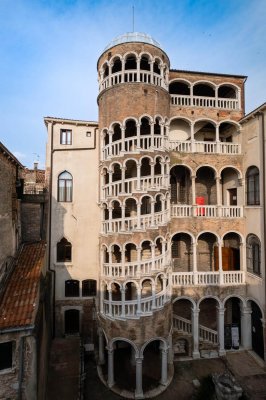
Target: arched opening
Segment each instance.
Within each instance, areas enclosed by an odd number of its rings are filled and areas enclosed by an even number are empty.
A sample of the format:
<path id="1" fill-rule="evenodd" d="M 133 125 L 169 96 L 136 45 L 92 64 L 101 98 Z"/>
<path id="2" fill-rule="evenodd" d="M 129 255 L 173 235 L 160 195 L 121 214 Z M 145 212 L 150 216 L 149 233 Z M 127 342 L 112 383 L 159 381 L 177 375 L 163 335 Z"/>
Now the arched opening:
<path id="1" fill-rule="evenodd" d="M 262 325 L 263 316 L 259 306 L 253 301 L 249 301 L 249 302 L 251 306 L 252 313 L 251 313 L 252 335 L 252 348 L 263 360 L 264 358 L 264 348 L 263 327 L 263 323 Z"/>
<path id="2" fill-rule="evenodd" d="M 125 286 L 125 300 L 128 301 L 136 300 L 137 298 L 137 291 L 136 284 L 133 282 L 128 282 Z"/>
<path id="3" fill-rule="evenodd" d="M 153 389 L 158 386 L 158 382 L 160 382 L 161 376 L 161 363 L 162 365 L 161 356 L 161 352 L 162 342 L 159 340 L 152 341 L 145 347 L 143 355 L 144 356 L 143 361 L 143 388 L 144 392 Z"/>
<path id="4" fill-rule="evenodd" d="M 112 219 L 117 219 L 122 218 L 122 212 L 120 204 L 118 201 L 113 201 L 112 204 Z"/>
<path id="5" fill-rule="evenodd" d="M 193 253 L 192 240 L 191 236 L 186 233 L 178 233 L 173 236 L 172 241 L 172 248 L 171 250 L 172 254 L 173 268 L 175 272 L 191 272 L 193 269 Z"/>
<path id="6" fill-rule="evenodd" d="M 255 166 L 250 166 L 247 170 L 246 175 L 246 179 L 247 199 L 247 205 L 259 205 L 260 203 L 260 187 L 259 178 L 260 180 L 259 173 L 259 169 Z"/>
<path id="7" fill-rule="evenodd" d="M 155 256 L 159 256 L 162 255 L 163 251 L 163 239 L 161 238 L 157 238 L 155 244 Z"/>
<path id="8" fill-rule="evenodd" d="M 109 174 L 107 168 L 103 168 L 102 172 L 103 178 L 103 184 L 106 185 L 109 183 Z"/>
<path id="9" fill-rule="evenodd" d="M 160 62 L 159 60 L 155 60 L 153 64 L 153 72 L 159 75 L 161 74 L 160 69 Z"/>
<path id="10" fill-rule="evenodd" d="M 236 125 L 229 122 L 222 122 L 219 127 L 219 139 L 221 142 L 228 143 L 233 143 L 237 142 L 237 136 L 239 132 L 239 129 Z"/>
<path id="11" fill-rule="evenodd" d="M 152 256 L 151 243 L 150 241 L 145 241 L 142 243 L 141 250 L 141 261 L 145 261 L 146 260 L 151 259 Z"/>
<path id="12" fill-rule="evenodd" d="M 141 291 L 141 298 L 143 298 L 150 297 L 152 294 L 152 283 L 150 279 L 146 279 L 142 282 Z"/>
<path id="13" fill-rule="evenodd" d="M 130 70 L 137 69 L 137 65 L 136 56 L 132 54 L 131 54 L 127 56 L 125 63 L 125 70 Z"/>
<path id="14" fill-rule="evenodd" d="M 198 239 L 197 246 L 197 267 L 198 271 L 206 272 L 218 270 L 218 257 L 215 256 L 218 254 L 217 239 L 215 235 L 211 233 L 207 232 L 201 234 Z"/>
<path id="15" fill-rule="evenodd" d="M 165 279 L 163 275 L 160 275 L 156 278 L 155 283 L 155 293 L 157 294 L 163 291 L 164 287 L 164 282 L 163 284 L 164 279 Z"/>
<path id="16" fill-rule="evenodd" d="M 103 263 L 106 264 L 104 263 L 109 263 L 109 253 L 107 247 L 104 245 L 102 248 Z"/>
<path id="17" fill-rule="evenodd" d="M 113 74 L 118 72 L 122 71 L 122 63 L 121 59 L 117 57 L 117 59 L 116 57 L 113 61 L 112 72 Z"/>
<path id="18" fill-rule="evenodd" d="M 187 299 L 181 299 L 173 302 L 173 333 L 172 337 L 173 349 L 174 354 L 178 357 L 191 356 L 192 354 L 193 343 L 192 330 L 192 310 L 193 306 L 191 302 Z"/>
<path id="19" fill-rule="evenodd" d="M 57 262 L 71 262 L 72 256 L 72 246 L 70 242 L 65 238 L 63 237 L 57 244 Z"/>
<path id="20" fill-rule="evenodd" d="M 127 120 L 125 126 L 125 138 L 128 138 L 133 137 L 137 135 L 137 129 L 135 120 Z"/>
<path id="21" fill-rule="evenodd" d="M 224 324 L 225 324 L 224 328 L 225 340 L 225 349 L 239 349 L 241 342 L 241 302 L 239 298 L 235 297 L 231 297 L 226 301 L 225 305 Z"/>
<path id="22" fill-rule="evenodd" d="M 63 171 L 58 177 L 58 202 L 72 202 L 73 186 L 73 180 L 72 175 L 67 171 Z"/>
<path id="23" fill-rule="evenodd" d="M 121 301 L 121 290 L 119 284 L 118 284 L 114 282 L 111 285 L 111 289 L 112 301 Z"/>
<path id="24" fill-rule="evenodd" d="M 151 212 L 151 198 L 149 196 L 145 196 L 142 198 L 141 205 L 141 215 L 150 214 Z"/>
<path id="25" fill-rule="evenodd" d="M 112 178 L 112 182 L 121 181 L 122 178 L 120 177 L 122 176 L 121 167 L 119 164 L 115 163 L 114 165 L 113 163 L 113 171 Z"/>
<path id="26" fill-rule="evenodd" d="M 135 199 L 131 198 L 129 199 L 127 199 L 125 203 L 125 217 L 127 218 L 132 217 L 136 217 L 137 215 L 137 204 Z"/>
<path id="27" fill-rule="evenodd" d="M 159 157 L 157 157 L 156 160 L 154 167 L 154 174 L 157 175 L 161 175 L 162 173 L 162 159 Z"/>
<path id="28" fill-rule="evenodd" d="M 247 237 L 246 249 L 247 255 L 247 268 L 248 272 L 261 276 L 261 244 L 259 238 L 255 235 L 250 233 Z"/>
<path id="29" fill-rule="evenodd" d="M 103 204 L 103 216 L 105 221 L 108 220 L 109 220 L 109 209 L 108 209 L 106 204 Z"/>
<path id="30" fill-rule="evenodd" d="M 107 63 L 103 66 L 103 77 L 105 78 L 109 76 L 109 67 Z"/>
<path id="31" fill-rule="evenodd" d="M 119 124 L 115 124 L 113 127 L 113 132 L 112 141 L 114 142 L 120 140 L 121 140 L 121 128 Z"/>
<path id="32" fill-rule="evenodd" d="M 238 171 L 233 168 L 229 167 L 224 169 L 223 170 L 221 174 L 222 196 L 222 204 L 228 206 L 236 206 L 240 203 L 241 204 L 242 203 L 243 205 L 243 199 L 241 187 L 239 184 L 239 176 Z"/>
<path id="33" fill-rule="evenodd" d="M 137 248 L 135 244 L 131 243 L 127 243 L 125 247 L 125 262 L 128 263 L 137 262 L 138 257 Z"/>
<path id="34" fill-rule="evenodd" d="M 65 281 L 65 297 L 79 297 L 80 293 L 79 285 L 79 281 L 78 280 L 70 279 Z"/>
<path id="35" fill-rule="evenodd" d="M 233 87 L 228 85 L 221 85 L 218 89 L 218 96 L 219 98 L 236 99 L 237 97 L 236 88 Z"/>
<path id="36" fill-rule="evenodd" d="M 135 373 L 135 350 L 129 342 L 121 340 L 116 340 L 113 345 L 114 353 L 114 378 L 116 385 L 120 388 L 131 392 L 135 392 L 135 384 L 136 380 Z"/>
<path id="37" fill-rule="evenodd" d="M 209 153 L 210 152 L 214 152 L 214 144 L 208 144 L 216 141 L 216 128 L 212 122 L 201 120 L 201 121 L 197 121 L 194 126 L 194 137 L 195 141 L 206 142 L 201 146 L 197 145 L 196 151 L 203 152 Z"/>
<path id="38" fill-rule="evenodd" d="M 121 263 L 121 250 L 119 246 L 117 245 L 113 245 L 112 248 L 111 253 L 112 259 L 112 263 Z"/>
<path id="39" fill-rule="evenodd" d="M 103 130 L 104 140 L 104 146 L 107 146 L 109 143 L 109 135 L 107 130 L 105 130 L 104 132 Z"/>
<path id="40" fill-rule="evenodd" d="M 150 122 L 148 118 L 144 117 L 141 120 L 140 131 L 140 135 L 150 135 L 151 131 Z"/>
<path id="41" fill-rule="evenodd" d="M 154 207 L 154 211 L 157 213 L 162 211 L 162 195 L 158 194 L 160 195 L 156 195 Z"/>
<path id="42" fill-rule="evenodd" d="M 196 204 L 203 205 L 217 205 L 217 193 L 215 176 L 215 172 L 212 168 L 204 166 L 198 169 L 196 175 L 195 185 L 196 193 Z M 205 210 L 203 208 L 199 210 Z"/>
<path id="43" fill-rule="evenodd" d="M 176 82 L 171 82 L 169 86 L 169 92 L 170 94 L 183 95 L 190 95 L 190 88 L 189 84 L 185 82 L 175 81 Z"/>
<path id="44" fill-rule="evenodd" d="M 212 298 L 206 298 L 200 302 L 199 309 L 200 307 L 199 318 L 199 333 L 200 349 L 201 355 L 205 351 L 210 351 L 210 349 L 214 350 L 218 350 L 218 331 L 217 310 L 219 305 L 216 299 Z"/>
<path id="45" fill-rule="evenodd" d="M 160 119 L 158 118 L 155 119 L 154 128 L 154 135 L 161 135 L 161 132 Z"/>
<path id="46" fill-rule="evenodd" d="M 171 120 L 170 124 L 169 133 L 169 140 L 172 141 L 186 141 L 190 139 L 191 137 L 191 129 L 189 123 L 185 120 L 178 118 L 174 118 L 176 119 Z M 179 150 L 179 147 L 177 147 L 177 150 Z"/>
<path id="47" fill-rule="evenodd" d="M 66 310 L 64 316 L 64 322 L 65 328 L 64 330 L 66 335 L 71 335 L 78 334 L 80 330 L 79 326 L 80 324 L 80 311 L 76 309 L 69 309 L 71 310 Z"/>
<path id="48" fill-rule="evenodd" d="M 175 166 L 171 168 L 170 173 L 171 196 L 171 202 L 175 204 L 188 204 L 186 205 L 192 204 L 192 197 L 191 182 L 190 171 L 187 167 L 181 166 Z"/>
<path id="49" fill-rule="evenodd" d="M 136 161 L 132 160 L 127 160 L 125 166 L 126 166 L 125 175 L 125 179 L 130 179 L 136 177 L 137 177 L 137 165 Z"/>
<path id="50" fill-rule="evenodd" d="M 148 176 L 152 175 L 151 174 L 151 170 L 150 159 L 148 158 L 144 158 L 142 159 L 141 160 L 141 169 L 140 171 L 141 177 Z"/>
<path id="51" fill-rule="evenodd" d="M 223 271 L 236 271 L 240 270 L 240 246 L 241 240 L 239 235 L 233 232 L 230 232 L 225 235 L 223 239 L 224 245 L 222 248 L 222 261 Z"/>
<path id="52" fill-rule="evenodd" d="M 141 58 L 140 63 L 140 70 L 143 70 L 150 71 L 150 68 L 149 57 L 145 55 L 144 54 Z"/>
<path id="53" fill-rule="evenodd" d="M 193 86 L 193 94 L 194 96 L 211 97 L 215 97 L 215 91 L 213 87 L 206 83 L 198 83 Z"/>

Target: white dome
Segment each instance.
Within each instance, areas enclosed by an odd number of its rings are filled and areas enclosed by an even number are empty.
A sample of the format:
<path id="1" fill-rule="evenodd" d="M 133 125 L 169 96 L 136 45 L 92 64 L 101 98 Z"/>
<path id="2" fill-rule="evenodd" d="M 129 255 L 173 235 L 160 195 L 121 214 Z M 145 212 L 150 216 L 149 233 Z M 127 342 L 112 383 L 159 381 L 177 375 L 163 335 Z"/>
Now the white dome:
<path id="1" fill-rule="evenodd" d="M 105 47 L 104 52 L 110 48 L 119 44 L 131 42 L 140 42 L 150 44 L 162 49 L 160 43 L 155 40 L 149 35 L 144 33 L 134 32 L 130 32 L 119 36 L 114 39 Z"/>

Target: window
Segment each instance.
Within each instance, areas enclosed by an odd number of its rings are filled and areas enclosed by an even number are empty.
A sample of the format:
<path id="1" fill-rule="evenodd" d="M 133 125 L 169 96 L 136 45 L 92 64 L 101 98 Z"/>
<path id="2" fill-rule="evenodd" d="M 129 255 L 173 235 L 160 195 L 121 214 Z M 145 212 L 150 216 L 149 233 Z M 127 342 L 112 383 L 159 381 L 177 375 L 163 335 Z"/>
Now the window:
<path id="1" fill-rule="evenodd" d="M 61 202 L 70 202 L 72 201 L 73 181 L 72 176 L 69 172 L 65 171 L 59 175 L 58 180 L 58 201 Z"/>
<path id="2" fill-rule="evenodd" d="M 87 296 L 96 296 L 96 280 L 89 279 L 87 280 L 82 281 L 82 296 L 86 297 Z"/>
<path id="3" fill-rule="evenodd" d="M 258 275 L 260 275 L 260 242 L 259 238 L 255 235 L 252 234 L 247 236 L 247 267 L 248 271 Z"/>
<path id="4" fill-rule="evenodd" d="M 79 281 L 77 280 L 69 280 L 65 281 L 65 297 L 79 297 Z"/>
<path id="5" fill-rule="evenodd" d="M 67 145 L 71 145 L 72 143 L 72 130 L 62 129 L 61 128 L 60 137 L 60 144 Z"/>
<path id="6" fill-rule="evenodd" d="M 12 368 L 12 343 L 11 341 L 9 342 L 0 343 L 0 355 L 1 353 L 0 362 L 0 370 L 3 370 Z"/>
<path id="7" fill-rule="evenodd" d="M 259 178 L 259 171 L 257 167 L 253 166 L 248 168 L 246 175 L 247 191 L 247 205 L 259 205 L 260 203 L 260 199 Z"/>
<path id="8" fill-rule="evenodd" d="M 60 242 L 57 243 L 57 262 L 70 262 L 72 258 L 72 246 L 70 242 L 69 242 L 63 237 Z"/>

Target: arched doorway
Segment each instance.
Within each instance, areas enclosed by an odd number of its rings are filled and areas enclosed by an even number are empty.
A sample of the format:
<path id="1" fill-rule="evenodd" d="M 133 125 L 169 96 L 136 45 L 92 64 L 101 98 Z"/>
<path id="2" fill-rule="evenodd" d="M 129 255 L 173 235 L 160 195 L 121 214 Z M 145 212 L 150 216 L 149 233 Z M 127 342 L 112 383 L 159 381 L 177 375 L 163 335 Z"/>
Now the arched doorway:
<path id="1" fill-rule="evenodd" d="M 263 360 L 264 358 L 264 347 L 263 330 L 262 319 L 263 317 L 261 311 L 259 307 L 254 301 L 250 301 L 251 308 L 252 312 L 251 314 L 252 332 L 252 348 Z"/>

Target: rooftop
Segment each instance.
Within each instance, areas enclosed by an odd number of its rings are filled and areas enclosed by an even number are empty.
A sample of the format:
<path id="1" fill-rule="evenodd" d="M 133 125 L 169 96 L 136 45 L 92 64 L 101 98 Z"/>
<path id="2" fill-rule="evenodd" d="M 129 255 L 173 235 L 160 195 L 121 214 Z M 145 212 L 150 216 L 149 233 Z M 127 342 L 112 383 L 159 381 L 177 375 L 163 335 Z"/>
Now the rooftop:
<path id="1" fill-rule="evenodd" d="M 145 33 L 135 32 L 129 32 L 124 34 L 123 34 L 113 39 L 105 48 L 103 52 L 107 51 L 108 49 L 120 44 L 125 43 L 134 42 L 138 42 L 150 44 L 159 48 L 163 50 L 159 42 L 158 42 L 149 35 Z"/>
<path id="2" fill-rule="evenodd" d="M 8 282 L 2 299 L 0 305 L 0 331 L 3 330 L 13 328 L 25 328 L 33 325 L 38 307 L 39 285 L 45 254 L 46 245 L 44 241 L 36 242 L 37 243 L 24 244 L 17 260 L 17 264 Z"/>

